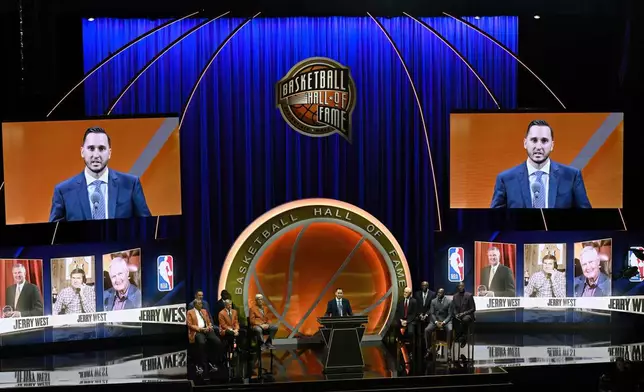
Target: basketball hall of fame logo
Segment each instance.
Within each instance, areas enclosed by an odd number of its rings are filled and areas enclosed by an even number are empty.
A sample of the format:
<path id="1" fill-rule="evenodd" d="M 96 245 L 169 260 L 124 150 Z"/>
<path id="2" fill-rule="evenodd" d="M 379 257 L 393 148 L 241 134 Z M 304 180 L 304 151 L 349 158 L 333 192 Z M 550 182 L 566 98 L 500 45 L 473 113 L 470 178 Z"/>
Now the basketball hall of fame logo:
<path id="1" fill-rule="evenodd" d="M 337 133 L 351 143 L 351 116 L 355 106 L 355 85 L 348 68 L 329 58 L 313 57 L 302 61 L 293 66 L 284 78 L 277 83 L 277 105 L 283 117 L 290 127 L 302 134 L 314 137 L 322 137 Z"/>
<path id="2" fill-rule="evenodd" d="M 250 307 L 255 305 L 255 294 L 262 294 L 273 322 L 279 323 L 277 339 L 311 336 L 318 332 L 317 318 L 324 314 L 327 302 L 332 298 L 337 287 L 343 288 L 355 314 L 366 314 L 369 319 L 365 333 L 374 337 L 382 335 L 391 322 L 398 302 L 402 297 L 404 287 L 411 286 L 410 271 L 401 247 L 385 226 L 366 211 L 347 203 L 330 199 L 303 199 L 284 204 L 269 211 L 255 220 L 239 236 L 227 255 L 219 280 L 219 290 L 227 289 L 242 315 L 248 315 Z"/>

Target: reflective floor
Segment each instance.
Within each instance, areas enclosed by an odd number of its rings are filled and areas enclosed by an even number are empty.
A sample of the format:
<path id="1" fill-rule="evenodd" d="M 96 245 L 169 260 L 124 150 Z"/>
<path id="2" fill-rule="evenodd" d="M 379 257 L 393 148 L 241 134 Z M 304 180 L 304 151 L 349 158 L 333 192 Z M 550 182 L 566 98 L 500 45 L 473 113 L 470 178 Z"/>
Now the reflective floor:
<path id="1" fill-rule="evenodd" d="M 114 350 L 56 355 L 40 357 L 12 358 L 3 358 L 0 362 L 0 388 L 27 387 L 41 387 L 63 385 L 116 384 L 185 380 L 187 376 L 187 351 L 175 348 L 165 347 L 148 347 L 144 348 L 123 348 Z"/>
<path id="2" fill-rule="evenodd" d="M 264 352 L 261 357 L 261 367 L 257 356 L 242 352 L 233 359 L 230 368 L 221 366 L 219 372 L 204 380 L 194 377 L 186 349 L 166 347 L 124 348 L 106 351 L 68 354 L 30 358 L 0 359 L 0 388 L 92 384 L 111 384 L 182 380 L 193 378 L 196 384 L 216 384 L 243 383 L 260 378 L 264 382 L 291 382 L 324 380 L 330 378 L 323 374 L 324 348 L 320 345 L 312 345 L 302 348 L 281 346 L 271 352 Z M 641 361 L 644 354 L 644 342 L 629 341 L 618 335 L 588 336 L 564 334 L 519 335 L 515 334 L 478 334 L 474 343 L 472 361 L 459 361 L 458 352 L 453 353 L 456 361 L 447 362 L 446 352 L 438 352 L 435 361 L 425 359 L 420 350 L 415 354 L 395 343 L 387 344 L 380 342 L 363 344 L 362 349 L 365 366 L 365 373 L 346 376 L 355 379 L 397 378 L 415 376 L 437 376 L 447 374 L 472 374 L 487 375 L 505 372 L 504 368 L 524 366 L 553 365 L 612 362 L 619 356 L 631 361 Z M 464 356 L 468 356 L 468 346 L 461 349 Z"/>

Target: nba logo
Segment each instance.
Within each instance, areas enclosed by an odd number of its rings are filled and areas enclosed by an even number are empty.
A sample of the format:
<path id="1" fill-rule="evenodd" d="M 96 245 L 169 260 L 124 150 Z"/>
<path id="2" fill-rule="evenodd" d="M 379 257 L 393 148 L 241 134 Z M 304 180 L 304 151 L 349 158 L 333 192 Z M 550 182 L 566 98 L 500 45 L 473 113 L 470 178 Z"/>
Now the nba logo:
<path id="1" fill-rule="evenodd" d="M 628 255 L 628 267 L 637 267 L 638 273 L 634 276 L 629 279 L 632 282 L 638 283 L 644 281 L 644 260 L 639 259 L 635 253 L 631 250 L 629 250 Z M 631 247 L 631 249 L 636 249 L 644 252 L 644 247 Z"/>
<path id="2" fill-rule="evenodd" d="M 173 256 L 169 255 L 163 256 L 158 256 L 157 261 L 158 288 L 158 291 L 163 292 L 171 291 L 173 288 Z"/>
<path id="3" fill-rule="evenodd" d="M 464 249 L 461 247 L 451 247 L 448 251 L 448 278 L 450 282 L 460 282 L 464 280 Z"/>

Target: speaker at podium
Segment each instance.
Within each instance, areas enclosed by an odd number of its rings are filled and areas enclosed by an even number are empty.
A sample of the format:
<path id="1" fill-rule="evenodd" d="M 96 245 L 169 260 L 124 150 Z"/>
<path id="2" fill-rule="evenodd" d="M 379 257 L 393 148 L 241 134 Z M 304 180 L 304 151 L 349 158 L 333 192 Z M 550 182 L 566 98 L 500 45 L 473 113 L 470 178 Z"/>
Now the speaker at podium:
<path id="1" fill-rule="evenodd" d="M 361 348 L 361 343 L 365 330 L 365 326 L 368 322 L 368 316 L 331 317 L 319 317 L 317 322 L 321 325 L 320 329 L 326 348 L 326 355 L 324 365 L 324 374 L 345 373 L 362 373 L 365 366 Z"/>

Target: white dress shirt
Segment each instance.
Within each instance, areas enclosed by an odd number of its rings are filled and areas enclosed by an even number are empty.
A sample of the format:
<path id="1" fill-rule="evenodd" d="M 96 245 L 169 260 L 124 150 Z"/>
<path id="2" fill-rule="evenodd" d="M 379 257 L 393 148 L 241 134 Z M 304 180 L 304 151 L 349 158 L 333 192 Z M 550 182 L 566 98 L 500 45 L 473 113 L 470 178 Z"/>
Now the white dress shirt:
<path id="1" fill-rule="evenodd" d="M 198 327 L 201 328 L 205 328 L 206 326 L 205 320 L 204 320 L 202 315 L 200 311 L 195 309 L 195 311 L 197 315 L 198 323 Z"/>
<path id="2" fill-rule="evenodd" d="M 92 206 L 91 194 L 95 192 L 95 186 L 91 184 L 97 180 L 102 181 L 101 188 L 101 192 L 103 196 L 105 209 L 105 218 L 109 220 L 108 211 L 108 188 L 109 170 L 110 169 L 106 168 L 104 173 L 97 179 L 93 177 L 88 173 L 87 167 L 84 172 L 86 181 L 90 207 Z"/>
<path id="3" fill-rule="evenodd" d="M 542 174 L 541 179 L 544 186 L 543 190 L 543 194 L 545 199 L 545 208 L 549 208 L 548 204 L 549 184 L 549 175 L 551 164 L 549 157 L 545 164 L 541 169 L 537 169 L 533 167 L 528 160 L 526 163 L 527 167 L 530 186 L 531 199 L 534 204 L 534 193 L 532 189 L 531 185 L 536 182 L 537 178 L 536 173 L 537 171 L 541 171 L 545 174 Z"/>

